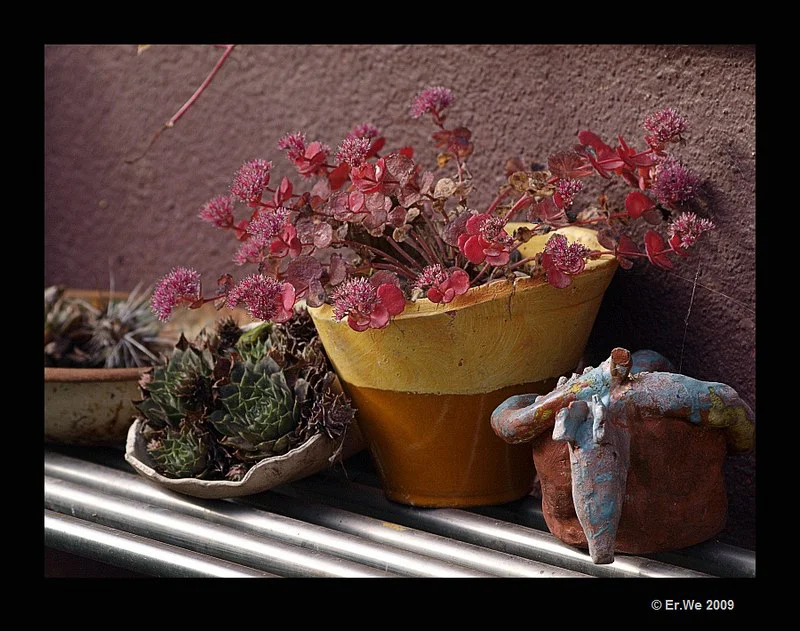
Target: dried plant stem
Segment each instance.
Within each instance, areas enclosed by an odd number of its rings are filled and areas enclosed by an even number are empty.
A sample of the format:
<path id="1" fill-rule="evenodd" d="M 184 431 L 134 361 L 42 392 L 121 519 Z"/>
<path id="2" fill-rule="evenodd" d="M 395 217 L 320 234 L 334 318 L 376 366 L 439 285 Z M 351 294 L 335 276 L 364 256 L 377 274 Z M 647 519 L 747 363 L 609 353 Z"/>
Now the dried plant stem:
<path id="1" fill-rule="evenodd" d="M 164 131 L 173 127 L 177 122 L 191 107 L 195 103 L 211 82 L 226 60 L 229 57 L 236 45 L 224 45 L 224 52 L 211 71 L 194 93 L 168 121 L 154 134 L 149 143 L 142 153 L 134 159 L 126 159 L 126 163 L 135 163 L 145 155 Z"/>
<path id="2" fill-rule="evenodd" d="M 695 296 L 697 284 L 697 278 L 699 277 L 700 269 L 700 265 L 698 265 L 693 284 L 693 288 L 687 313 L 684 319 L 685 324 L 680 354 L 678 373 L 681 373 L 682 367 L 682 360 L 683 360 L 685 344 L 688 331 L 689 320 Z"/>

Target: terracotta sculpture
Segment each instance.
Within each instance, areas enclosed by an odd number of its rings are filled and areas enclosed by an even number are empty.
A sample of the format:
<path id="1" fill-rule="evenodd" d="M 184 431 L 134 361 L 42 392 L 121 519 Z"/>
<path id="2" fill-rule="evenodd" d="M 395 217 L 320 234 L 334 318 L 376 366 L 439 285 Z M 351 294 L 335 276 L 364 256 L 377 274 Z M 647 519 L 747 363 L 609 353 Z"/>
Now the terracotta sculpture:
<path id="1" fill-rule="evenodd" d="M 586 543 L 594 563 L 612 563 L 615 549 L 641 553 L 700 542 L 722 529 L 727 507 L 721 480 L 726 441 L 728 452 L 741 453 L 754 448 L 754 413 L 729 385 L 700 381 L 673 372 L 670 362 L 657 353 L 616 348 L 601 366 L 586 369 L 583 374 L 560 379 L 557 388 L 545 396 L 522 395 L 509 398 L 494 411 L 491 423 L 495 432 L 507 442 L 516 443 L 539 439 L 533 452 L 542 482 L 543 506 L 548 526 L 567 543 Z M 648 503 L 648 485 L 661 478 L 672 482 L 675 509 L 654 496 L 652 506 L 635 507 L 633 498 Z M 564 510 L 564 477 L 571 476 L 571 496 L 583 537 L 577 537 Z M 556 443 L 567 442 L 569 454 L 569 471 Z M 694 521 L 685 519 L 678 500 L 687 497 L 686 512 L 694 514 Z M 681 446 L 694 444 L 702 451 L 698 454 L 684 454 Z M 652 514 L 655 506 L 668 506 L 671 515 Z M 625 527 L 623 541 L 616 541 L 621 519 Z M 691 464 L 689 473 L 697 478 L 687 479 L 683 459 Z M 654 448 L 666 453 L 669 458 L 654 456 Z M 552 426 L 552 440 L 542 440 Z M 698 477 L 714 483 L 705 487 Z M 663 483 L 656 494 L 664 493 Z"/>

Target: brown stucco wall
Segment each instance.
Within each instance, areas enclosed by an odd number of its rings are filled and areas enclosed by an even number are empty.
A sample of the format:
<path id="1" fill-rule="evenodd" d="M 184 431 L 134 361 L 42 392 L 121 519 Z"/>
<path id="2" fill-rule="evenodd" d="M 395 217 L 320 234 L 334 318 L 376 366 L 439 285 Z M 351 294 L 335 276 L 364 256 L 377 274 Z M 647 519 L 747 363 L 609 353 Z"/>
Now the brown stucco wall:
<path id="1" fill-rule="evenodd" d="M 475 201 L 486 202 L 502 176 L 502 164 L 511 154 L 542 162 L 554 150 L 571 146 L 578 130 L 588 127 L 611 141 L 616 133 L 641 143 L 640 122 L 649 111 L 673 105 L 691 120 L 689 142 L 677 154 L 707 180 L 711 216 L 719 227 L 693 256 L 669 274 L 645 266 L 618 274 L 606 296 L 588 351 L 593 363 L 602 360 L 614 345 L 658 350 L 681 364 L 685 374 L 728 383 L 755 407 L 755 48 L 751 46 L 240 46 L 193 109 L 135 164 L 125 161 L 141 153 L 153 133 L 187 100 L 221 53 L 210 46 L 154 46 L 137 57 L 134 46 L 108 46 L 47 46 L 45 55 L 45 283 L 105 288 L 110 268 L 120 289 L 130 289 L 140 280 L 148 284 L 177 264 L 196 267 L 211 284 L 221 272 L 233 271 L 229 259 L 236 246 L 195 218 L 199 207 L 210 197 L 226 190 L 232 174 L 244 160 L 257 156 L 273 160 L 279 173 L 293 174 L 274 144 L 283 133 L 299 129 L 334 146 L 354 124 L 370 120 L 398 143 L 415 145 L 418 159 L 427 155 L 429 126 L 406 117 L 410 98 L 422 87 L 441 84 L 453 88 L 458 100 L 450 118 L 472 128 L 477 149 L 470 163 L 480 189 Z M 731 518 L 722 540 L 755 548 L 755 456 L 731 458 L 727 466 Z M 691 312 L 692 282 L 700 269 Z"/>

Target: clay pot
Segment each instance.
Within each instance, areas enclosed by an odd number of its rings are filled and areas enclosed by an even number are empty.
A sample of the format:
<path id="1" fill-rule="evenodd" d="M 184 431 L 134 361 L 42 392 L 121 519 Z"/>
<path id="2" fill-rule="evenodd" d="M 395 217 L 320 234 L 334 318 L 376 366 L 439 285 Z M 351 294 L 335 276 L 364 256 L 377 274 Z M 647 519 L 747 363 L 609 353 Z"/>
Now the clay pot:
<path id="1" fill-rule="evenodd" d="M 622 511 L 616 536 L 615 551 L 640 555 L 681 548 L 709 540 L 725 527 L 727 507 L 723 468 L 727 452 L 725 433 L 718 429 L 695 425 L 685 421 L 667 418 L 651 418 L 631 423 L 630 461 Z M 588 543 L 577 517 L 573 500 L 569 453 L 566 442 L 555 442 L 546 431 L 533 444 L 533 458 L 541 482 L 543 514 L 549 530 L 565 543 L 587 549 Z"/>
<path id="2" fill-rule="evenodd" d="M 603 296 L 616 269 L 616 260 L 605 258 L 588 262 L 586 268 L 567 289 L 555 289 L 541 279 L 504 280 L 473 288 L 447 305 L 435 304 L 423 298 L 411 304 L 384 329 L 356 333 L 343 321 L 337 323 L 329 306 L 309 309 L 326 352 L 358 411 L 358 420 L 383 483 L 385 493 L 391 500 L 418 506 L 467 506 L 503 503 L 529 494 L 534 471 L 528 445 L 509 445 L 495 435 L 488 420 L 495 407 L 512 394 L 550 391 L 559 376 L 575 368 L 583 352 Z M 560 230 L 570 241 L 577 240 L 592 248 L 599 249 L 593 230 L 571 227 Z M 550 235 L 536 237 L 520 248 L 524 257 L 541 250 Z"/>
<path id="3" fill-rule="evenodd" d="M 136 411 L 131 402 L 141 398 L 137 383 L 147 368 L 95 368 L 89 369 L 44 367 L 44 442 L 80 445 L 110 445 L 123 444 Z M 176 313 L 174 318 L 162 331 L 162 336 L 177 342 L 182 330 L 188 339 L 193 339 L 203 327 L 212 325 L 219 318 L 230 316 L 240 323 L 248 322 L 249 318 L 244 312 L 237 310 L 216 310 L 209 304 L 197 310 L 182 310 Z M 65 295 L 83 298 L 99 307 L 108 296 L 108 292 L 84 290 L 68 290 Z M 125 298 L 125 293 L 115 292 L 114 297 Z"/>

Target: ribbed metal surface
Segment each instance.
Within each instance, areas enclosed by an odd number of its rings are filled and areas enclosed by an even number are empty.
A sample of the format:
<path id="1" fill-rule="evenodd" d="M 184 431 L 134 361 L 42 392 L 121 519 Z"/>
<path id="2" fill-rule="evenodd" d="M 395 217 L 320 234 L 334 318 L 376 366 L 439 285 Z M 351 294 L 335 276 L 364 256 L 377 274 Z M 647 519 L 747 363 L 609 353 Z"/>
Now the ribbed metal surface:
<path id="1" fill-rule="evenodd" d="M 388 577 L 392 574 L 326 554 L 239 532 L 234 529 L 217 525 L 198 518 L 187 516 L 149 504 L 122 499 L 79 485 L 45 476 L 45 507 L 54 511 L 64 513 L 189 549 L 285 576 L 344 577 Z"/>
<path id="2" fill-rule="evenodd" d="M 683 578 L 708 576 L 707 574 L 645 558 L 618 554 L 612 564 L 595 565 L 586 553 L 562 543 L 551 534 L 458 509 L 422 509 L 405 506 L 387 500 L 380 490 L 363 485 L 322 479 L 317 477 L 300 481 L 277 491 L 320 501 L 331 501 L 346 508 L 358 506 L 360 511 L 372 516 L 507 553 L 599 577 L 672 577 Z"/>
<path id="3" fill-rule="evenodd" d="M 44 519 L 44 541 L 46 546 L 76 555 L 89 558 L 116 566 L 158 577 L 225 578 L 268 578 L 276 575 L 184 549 L 65 515 L 45 510 Z"/>
<path id="4" fill-rule="evenodd" d="M 352 577 L 664 577 L 755 576 L 755 554 L 749 551 L 712 542 L 684 550 L 643 557 L 619 554 L 611 565 L 594 565 L 586 552 L 563 544 L 546 531 L 539 503 L 533 497 L 499 506 L 466 510 L 413 508 L 386 500 L 372 471 L 349 465 L 346 477 L 340 473 L 321 474 L 254 496 L 232 500 L 199 500 L 167 491 L 133 474 L 120 453 L 111 450 L 45 449 L 45 504 L 47 524 L 66 515 L 78 518 L 66 526 L 49 527 L 45 544 L 99 560 L 155 575 L 194 576 L 197 572 L 218 570 L 202 565 L 203 559 L 235 569 L 244 566 L 262 575 Z M 159 546 L 178 555 L 156 554 Z M 163 563 L 148 566 L 154 555 Z M 127 538 L 144 547 L 126 546 Z M 196 570 L 189 559 L 199 558 Z"/>
<path id="5" fill-rule="evenodd" d="M 497 574 L 478 571 L 432 558 L 377 544 L 349 534 L 227 501 L 199 500 L 160 489 L 133 473 L 124 473 L 99 465 L 84 462 L 58 454 L 47 454 L 45 458 L 45 474 L 108 493 L 202 519 L 208 522 L 251 533 L 293 545 L 327 553 L 359 563 L 406 576 L 449 577 L 489 577 Z"/>

